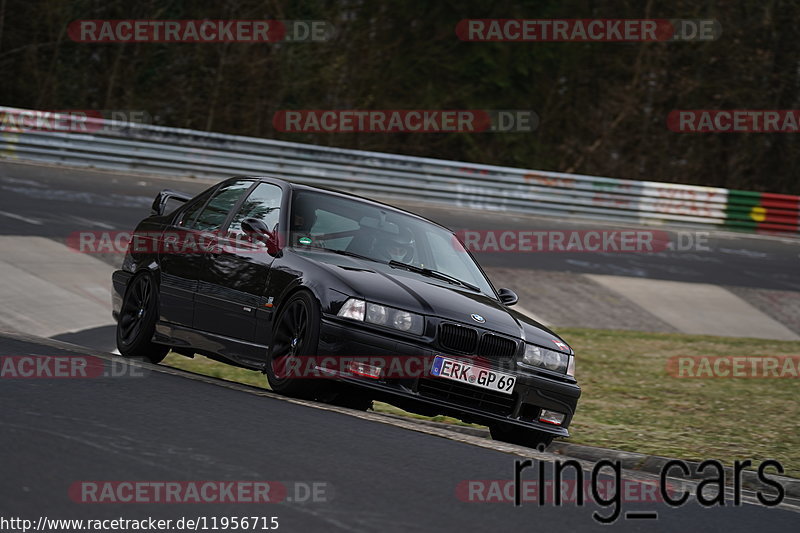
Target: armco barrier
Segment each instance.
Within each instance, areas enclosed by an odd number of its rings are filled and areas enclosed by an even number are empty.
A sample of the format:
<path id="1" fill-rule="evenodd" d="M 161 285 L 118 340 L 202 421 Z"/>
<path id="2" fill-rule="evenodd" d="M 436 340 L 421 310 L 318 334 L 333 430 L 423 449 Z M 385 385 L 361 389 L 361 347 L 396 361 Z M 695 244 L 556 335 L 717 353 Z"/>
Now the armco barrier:
<path id="1" fill-rule="evenodd" d="M 341 189 L 368 195 L 436 202 L 478 209 L 521 212 L 562 217 L 581 217 L 633 223 L 712 227 L 797 234 L 800 227 L 800 197 L 708 187 L 639 181 L 531 170 L 336 148 L 133 123 L 116 123 L 111 127 L 101 119 L 86 118 L 87 132 L 55 131 L 51 129 L 18 128 L 22 118 L 43 112 L 0 107 L 0 157 L 111 170 L 215 179 L 244 174 L 280 176 L 292 181 Z"/>

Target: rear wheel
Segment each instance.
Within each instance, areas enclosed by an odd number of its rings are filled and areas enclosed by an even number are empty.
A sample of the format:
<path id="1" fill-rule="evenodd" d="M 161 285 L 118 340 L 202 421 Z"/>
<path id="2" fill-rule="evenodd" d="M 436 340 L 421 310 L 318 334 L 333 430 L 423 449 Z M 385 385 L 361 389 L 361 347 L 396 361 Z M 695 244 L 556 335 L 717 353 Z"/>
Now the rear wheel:
<path id="1" fill-rule="evenodd" d="M 137 275 L 131 280 L 126 289 L 118 320 L 116 332 L 116 339 L 117 347 L 121 355 L 125 357 L 143 359 L 152 363 L 159 363 L 164 359 L 169 351 L 169 347 L 151 342 L 154 333 L 158 314 L 157 309 L 155 285 L 151 275 L 147 273 Z"/>
<path id="2" fill-rule="evenodd" d="M 489 426 L 491 435 L 494 440 L 535 448 L 544 451 L 551 443 L 554 437 L 550 434 L 526 428 L 504 423 L 497 423 Z"/>
<path id="3" fill-rule="evenodd" d="M 312 371 L 308 366 L 306 357 L 316 355 L 319 338 L 320 316 L 318 304 L 308 292 L 299 292 L 290 298 L 282 307 L 274 324 L 272 345 L 269 351 L 265 372 L 271 389 L 280 394 L 314 400 L 322 388 L 319 380 L 312 377 L 303 378 L 302 373 L 307 370 Z"/>

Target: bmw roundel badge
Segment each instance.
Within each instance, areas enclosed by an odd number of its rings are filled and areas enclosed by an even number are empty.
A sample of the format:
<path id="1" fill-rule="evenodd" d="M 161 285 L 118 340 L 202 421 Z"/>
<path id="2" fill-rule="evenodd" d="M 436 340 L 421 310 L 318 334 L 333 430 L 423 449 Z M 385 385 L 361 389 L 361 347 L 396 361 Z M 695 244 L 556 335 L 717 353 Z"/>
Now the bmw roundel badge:
<path id="1" fill-rule="evenodd" d="M 479 323 L 483 323 L 485 322 L 485 318 L 482 316 L 478 314 L 473 314 L 475 313 L 471 314 L 471 318 L 475 321 Z"/>

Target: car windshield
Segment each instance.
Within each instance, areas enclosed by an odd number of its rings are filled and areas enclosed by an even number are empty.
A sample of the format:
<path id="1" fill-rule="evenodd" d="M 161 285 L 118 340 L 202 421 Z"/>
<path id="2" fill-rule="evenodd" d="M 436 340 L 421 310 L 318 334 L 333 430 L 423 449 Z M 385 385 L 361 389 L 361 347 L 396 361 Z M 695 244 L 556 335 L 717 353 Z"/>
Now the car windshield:
<path id="1" fill-rule="evenodd" d="M 424 269 L 444 274 L 436 279 L 446 282 L 448 277 L 478 289 L 486 295 L 495 298 L 494 292 L 481 271 L 453 234 L 438 226 L 412 216 L 357 200 L 318 192 L 299 190 L 294 193 L 290 218 L 291 231 L 290 242 L 294 248 L 319 248 L 363 257 L 400 268 L 404 264 L 416 269 Z"/>

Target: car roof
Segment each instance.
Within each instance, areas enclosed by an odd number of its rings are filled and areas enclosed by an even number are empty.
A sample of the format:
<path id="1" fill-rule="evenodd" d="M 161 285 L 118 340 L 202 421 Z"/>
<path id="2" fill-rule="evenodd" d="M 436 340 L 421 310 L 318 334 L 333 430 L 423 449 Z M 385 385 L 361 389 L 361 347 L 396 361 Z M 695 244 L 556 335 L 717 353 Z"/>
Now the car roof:
<path id="1" fill-rule="evenodd" d="M 284 179 L 268 176 L 235 176 L 224 181 L 231 181 L 247 179 L 257 180 L 281 185 L 292 190 L 304 190 L 328 194 L 348 199 L 354 199 L 371 205 L 375 207 L 390 210 L 410 216 L 434 225 L 452 233 L 452 230 L 436 222 L 415 213 L 378 201 L 358 195 L 325 187 L 319 187 L 307 185 L 289 181 Z"/>

